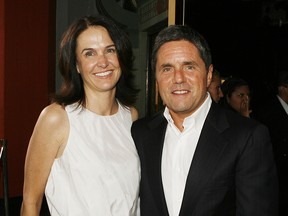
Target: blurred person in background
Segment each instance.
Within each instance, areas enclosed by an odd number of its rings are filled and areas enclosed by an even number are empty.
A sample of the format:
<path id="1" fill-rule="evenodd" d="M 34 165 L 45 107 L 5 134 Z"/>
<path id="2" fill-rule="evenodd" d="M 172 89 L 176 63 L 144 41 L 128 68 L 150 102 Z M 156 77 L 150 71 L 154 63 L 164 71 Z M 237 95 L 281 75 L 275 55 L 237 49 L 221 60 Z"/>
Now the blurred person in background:
<path id="1" fill-rule="evenodd" d="M 276 81 L 276 85 L 274 85 L 274 92 L 271 92 L 271 97 L 267 97 L 259 109 L 254 113 L 255 118 L 267 126 L 269 130 L 271 136 L 275 159 L 277 167 L 278 172 L 279 184 L 279 216 L 288 215 L 288 70 L 281 70 L 277 75 Z"/>
<path id="2" fill-rule="evenodd" d="M 210 94 L 210 95 L 214 102 L 218 103 L 223 96 L 223 94 L 221 88 L 221 76 L 218 70 L 214 69 L 213 70 L 212 75 L 212 79 L 210 85 L 208 87 L 208 91 Z"/>
<path id="3" fill-rule="evenodd" d="M 252 111 L 250 107 L 251 94 L 248 82 L 247 82 L 243 79 L 236 77 L 229 77 L 222 83 L 221 88 L 223 95 L 223 96 L 220 101 L 220 104 L 225 108 L 230 109 L 246 117 L 250 117 Z"/>

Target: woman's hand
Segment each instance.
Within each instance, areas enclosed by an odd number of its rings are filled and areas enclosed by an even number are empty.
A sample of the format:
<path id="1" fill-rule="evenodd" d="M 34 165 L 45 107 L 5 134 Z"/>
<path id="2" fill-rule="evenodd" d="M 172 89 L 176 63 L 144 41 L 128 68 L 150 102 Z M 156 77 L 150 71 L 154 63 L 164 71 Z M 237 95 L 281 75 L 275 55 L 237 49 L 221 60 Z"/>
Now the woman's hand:
<path id="1" fill-rule="evenodd" d="M 245 99 L 241 102 L 240 107 L 240 111 L 241 115 L 242 115 L 246 117 L 250 117 L 250 113 L 253 111 L 250 109 L 250 101 L 249 99 Z"/>

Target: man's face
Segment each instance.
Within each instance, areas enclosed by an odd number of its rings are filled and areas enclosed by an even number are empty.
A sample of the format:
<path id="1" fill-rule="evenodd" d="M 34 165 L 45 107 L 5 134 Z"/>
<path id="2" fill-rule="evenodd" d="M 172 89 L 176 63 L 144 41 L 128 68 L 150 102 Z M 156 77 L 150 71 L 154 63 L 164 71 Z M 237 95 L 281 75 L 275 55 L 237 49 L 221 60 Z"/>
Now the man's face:
<path id="1" fill-rule="evenodd" d="M 208 90 L 213 100 L 217 103 L 219 102 L 219 101 L 223 96 L 223 94 L 220 87 L 221 87 L 221 78 L 218 76 L 214 76 L 212 79 L 212 81 L 208 88 Z"/>
<path id="2" fill-rule="evenodd" d="M 186 117 L 190 115 L 198 109 L 204 101 L 207 96 L 207 88 L 211 81 L 213 67 L 210 65 L 208 73 L 196 47 L 190 42 L 182 40 L 183 41 L 173 41 L 166 43 L 160 47 L 157 54 L 156 71 L 156 79 L 161 97 L 164 103 L 169 109 L 171 116 Z"/>
<path id="3" fill-rule="evenodd" d="M 288 104 L 288 84 L 284 84 L 279 87 L 278 88 L 278 93 L 279 95 L 282 99 L 283 100 Z"/>

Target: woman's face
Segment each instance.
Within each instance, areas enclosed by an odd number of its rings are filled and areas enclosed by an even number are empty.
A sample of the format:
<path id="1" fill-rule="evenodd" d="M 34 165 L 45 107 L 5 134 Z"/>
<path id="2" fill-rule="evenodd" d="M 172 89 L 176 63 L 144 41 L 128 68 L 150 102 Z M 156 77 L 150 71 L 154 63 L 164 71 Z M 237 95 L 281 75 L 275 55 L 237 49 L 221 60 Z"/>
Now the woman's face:
<path id="1" fill-rule="evenodd" d="M 245 110 L 248 110 L 250 105 L 250 90 L 248 86 L 239 86 L 241 87 L 237 87 L 234 92 L 233 91 L 230 97 L 227 96 L 227 101 L 233 109 L 240 113 L 241 113 Z"/>
<path id="2" fill-rule="evenodd" d="M 83 82 L 85 93 L 92 93 L 111 92 L 115 92 L 115 88 L 118 81 L 121 75 L 121 70 L 117 55 L 115 46 L 107 31 L 104 27 L 100 26 L 94 26 L 88 28 L 79 35 L 77 39 L 76 46 L 77 70 L 81 75 Z"/>

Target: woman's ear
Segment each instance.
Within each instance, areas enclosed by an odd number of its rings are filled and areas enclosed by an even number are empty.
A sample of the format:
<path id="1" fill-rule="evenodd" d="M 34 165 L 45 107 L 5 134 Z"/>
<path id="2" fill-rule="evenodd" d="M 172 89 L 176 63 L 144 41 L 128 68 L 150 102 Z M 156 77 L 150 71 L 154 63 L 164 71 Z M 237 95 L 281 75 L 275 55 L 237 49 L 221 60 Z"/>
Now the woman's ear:
<path id="1" fill-rule="evenodd" d="M 78 64 L 76 64 L 76 68 L 78 73 L 80 74 L 80 70 L 79 69 Z"/>
<path id="2" fill-rule="evenodd" d="M 227 93 L 226 98 L 226 100 L 229 105 L 230 103 L 230 98 Z"/>

